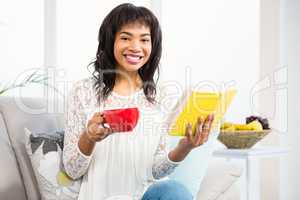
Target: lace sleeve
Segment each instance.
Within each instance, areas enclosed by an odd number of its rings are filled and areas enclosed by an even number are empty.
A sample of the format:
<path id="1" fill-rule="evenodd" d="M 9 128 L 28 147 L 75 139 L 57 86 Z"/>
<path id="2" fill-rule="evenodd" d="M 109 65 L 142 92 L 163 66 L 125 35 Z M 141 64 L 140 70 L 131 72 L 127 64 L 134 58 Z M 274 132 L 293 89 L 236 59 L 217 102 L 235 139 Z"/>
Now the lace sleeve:
<path id="1" fill-rule="evenodd" d="M 177 166 L 178 166 L 180 162 L 174 162 L 169 159 L 168 154 L 169 152 L 167 143 L 166 138 L 167 140 L 167 134 L 166 136 L 165 134 L 160 137 L 160 141 L 155 154 L 154 157 L 154 162 L 152 168 L 152 174 L 155 179 L 159 179 L 164 177 L 172 173 Z"/>
<path id="2" fill-rule="evenodd" d="M 87 156 L 82 153 L 79 149 L 78 144 L 80 134 L 84 131 L 87 118 L 82 104 L 80 100 L 80 96 L 84 95 L 80 86 L 74 86 L 69 94 L 68 98 L 67 111 L 65 117 L 65 132 L 64 141 L 63 158 L 63 162 L 66 172 L 71 178 L 75 179 L 79 178 L 86 173 L 90 162 L 91 156 Z"/>

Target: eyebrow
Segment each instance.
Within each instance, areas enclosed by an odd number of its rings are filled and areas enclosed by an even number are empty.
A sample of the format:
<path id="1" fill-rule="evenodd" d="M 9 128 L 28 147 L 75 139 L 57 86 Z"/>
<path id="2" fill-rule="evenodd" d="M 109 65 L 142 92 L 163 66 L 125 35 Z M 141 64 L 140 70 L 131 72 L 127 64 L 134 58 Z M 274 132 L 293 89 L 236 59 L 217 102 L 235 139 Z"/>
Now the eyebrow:
<path id="1" fill-rule="evenodd" d="M 130 36 L 133 36 L 133 34 L 129 32 L 123 31 L 124 32 L 120 32 L 120 34 L 126 34 Z M 143 36 L 152 36 L 148 33 L 144 33 L 139 36 L 145 37 Z"/>

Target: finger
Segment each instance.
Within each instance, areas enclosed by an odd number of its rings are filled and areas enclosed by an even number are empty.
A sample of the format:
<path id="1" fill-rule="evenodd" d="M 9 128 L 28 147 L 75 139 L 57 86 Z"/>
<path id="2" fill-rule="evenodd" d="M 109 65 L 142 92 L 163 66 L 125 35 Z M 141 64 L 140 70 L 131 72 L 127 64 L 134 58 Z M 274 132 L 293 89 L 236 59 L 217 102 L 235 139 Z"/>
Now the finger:
<path id="1" fill-rule="evenodd" d="M 95 123 L 89 123 L 87 127 L 87 132 L 89 135 L 93 135 L 97 130 L 98 125 Z"/>
<path id="2" fill-rule="evenodd" d="M 195 138 L 196 144 L 198 144 L 200 142 L 202 133 L 203 125 L 204 121 L 202 116 L 201 116 L 198 118 L 196 131 Z"/>
<path id="3" fill-rule="evenodd" d="M 112 135 L 112 129 L 108 128 L 98 128 L 98 131 L 93 133 L 92 133 L 90 137 L 95 141 L 100 141 L 104 139 L 110 135 L 111 133 Z"/>
<path id="4" fill-rule="evenodd" d="M 203 134 L 201 138 L 201 144 L 205 143 L 205 141 L 206 143 L 209 137 L 209 131 L 207 134 Z"/>
<path id="5" fill-rule="evenodd" d="M 101 124 L 104 122 L 104 118 L 100 115 L 95 116 L 93 119 L 92 119 L 94 123 Z"/>
<path id="6" fill-rule="evenodd" d="M 212 123 L 214 119 L 215 115 L 214 114 L 210 114 L 209 117 L 209 118 L 211 122 Z"/>
<path id="7" fill-rule="evenodd" d="M 196 142 L 197 142 L 201 134 L 202 130 L 203 119 L 200 117 L 198 117 L 196 125 L 195 136 L 196 137 L 194 137 Z"/>
<path id="8" fill-rule="evenodd" d="M 104 127 L 102 124 L 100 125 L 98 125 L 97 128 L 96 133 L 99 134 L 105 134 L 109 133 L 109 128 Z"/>
<path id="9" fill-rule="evenodd" d="M 96 135 L 94 138 L 95 142 L 96 140 L 97 142 L 102 140 L 106 138 L 107 136 L 108 138 L 108 134 L 104 135 Z"/>
<path id="10" fill-rule="evenodd" d="M 89 134 L 92 135 L 100 134 L 103 132 L 102 128 L 103 130 L 103 126 L 101 125 L 96 124 L 98 123 L 91 123 L 88 127 L 87 129 Z"/>
<path id="11" fill-rule="evenodd" d="M 106 137 L 112 134 L 113 132 L 114 131 L 110 128 L 104 128 L 104 133 L 105 137 Z"/>
<path id="12" fill-rule="evenodd" d="M 214 114 L 210 114 L 212 115 L 209 115 L 209 127 L 208 134 L 212 133 L 211 132 L 212 125 L 214 120 Z"/>
<path id="13" fill-rule="evenodd" d="M 189 141 L 193 141 L 192 134 L 192 126 L 189 122 L 186 127 L 186 133 L 185 134 Z"/>
<path id="14" fill-rule="evenodd" d="M 201 139 L 202 143 L 206 142 L 208 139 L 212 124 L 214 118 L 213 115 L 209 115 L 205 120 L 203 127 L 203 130 Z"/>
<path id="15" fill-rule="evenodd" d="M 109 135 L 110 131 L 106 128 L 98 128 L 97 132 L 95 133 L 95 137 L 98 139 L 103 139 L 107 137 Z"/>
<path id="16" fill-rule="evenodd" d="M 102 113 L 100 112 L 95 112 L 93 115 L 93 117 L 102 116 Z"/>
<path id="17" fill-rule="evenodd" d="M 203 133 L 208 133 L 210 129 L 212 121 L 212 115 L 208 115 L 205 120 L 203 126 Z"/>
<path id="18" fill-rule="evenodd" d="M 88 121 L 88 126 L 92 125 L 93 124 L 97 124 L 99 127 L 99 125 L 104 123 L 104 121 L 103 117 L 99 116 L 96 116 L 94 117 Z"/>

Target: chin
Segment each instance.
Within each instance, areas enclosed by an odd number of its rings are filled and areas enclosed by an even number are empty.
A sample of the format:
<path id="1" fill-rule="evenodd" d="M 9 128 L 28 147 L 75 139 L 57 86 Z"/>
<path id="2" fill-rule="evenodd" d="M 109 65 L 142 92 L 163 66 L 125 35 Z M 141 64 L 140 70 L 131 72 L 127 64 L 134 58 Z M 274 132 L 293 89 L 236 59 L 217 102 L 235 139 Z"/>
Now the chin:
<path id="1" fill-rule="evenodd" d="M 144 65 L 135 65 L 137 66 L 132 65 L 128 65 L 124 67 L 125 70 L 129 72 L 133 72 L 138 70 Z"/>

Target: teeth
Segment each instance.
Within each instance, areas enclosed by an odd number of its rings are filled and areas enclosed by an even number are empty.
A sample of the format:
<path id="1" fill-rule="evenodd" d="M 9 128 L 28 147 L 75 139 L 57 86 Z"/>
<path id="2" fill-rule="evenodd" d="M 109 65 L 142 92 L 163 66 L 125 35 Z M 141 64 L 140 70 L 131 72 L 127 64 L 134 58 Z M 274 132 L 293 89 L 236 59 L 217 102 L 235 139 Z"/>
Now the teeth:
<path id="1" fill-rule="evenodd" d="M 127 56 L 127 58 L 135 60 L 138 60 L 139 58 L 140 57 L 132 56 Z"/>
<path id="2" fill-rule="evenodd" d="M 138 60 L 142 58 L 142 56 L 132 55 L 125 55 L 125 57 L 127 57 L 129 59 L 134 60 Z"/>

